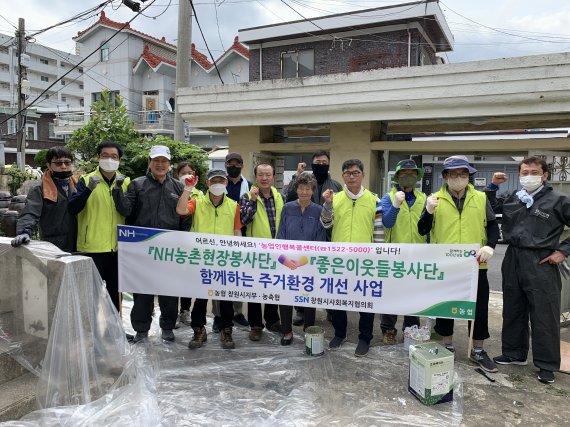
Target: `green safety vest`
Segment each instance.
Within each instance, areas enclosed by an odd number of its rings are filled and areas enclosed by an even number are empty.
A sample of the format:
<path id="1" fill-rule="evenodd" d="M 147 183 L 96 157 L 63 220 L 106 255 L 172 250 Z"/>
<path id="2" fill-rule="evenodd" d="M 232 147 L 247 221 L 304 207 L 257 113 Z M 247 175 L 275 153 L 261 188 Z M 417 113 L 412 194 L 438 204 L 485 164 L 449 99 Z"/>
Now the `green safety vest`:
<path id="1" fill-rule="evenodd" d="M 332 242 L 352 242 L 373 243 L 374 222 L 376 211 L 377 196 L 365 189 L 363 195 L 355 200 L 351 199 L 344 190 L 333 195 L 333 200 L 334 222 L 332 232 Z"/>
<path id="2" fill-rule="evenodd" d="M 237 203 L 225 195 L 224 196 L 220 205 L 216 207 L 213 204 L 207 191 L 206 195 L 196 200 L 196 208 L 192 220 L 192 224 L 191 231 L 210 234 L 225 235 L 234 235 L 234 224 L 237 207 Z"/>
<path id="3" fill-rule="evenodd" d="M 262 196 L 260 193 L 257 199 L 257 209 L 252 221 L 246 226 L 246 235 L 249 237 L 272 238 L 267 212 L 262 201 Z M 275 187 L 271 187 L 271 191 L 275 202 L 276 212 L 275 224 L 276 228 L 275 233 L 277 234 L 279 227 L 279 223 L 281 216 L 281 212 L 284 204 L 283 199 Z M 251 201 L 251 192 L 249 192 L 248 195 Z"/>
<path id="4" fill-rule="evenodd" d="M 392 228 L 385 228 L 385 243 L 427 243 L 427 236 L 420 235 L 418 231 L 418 222 L 424 208 L 426 201 L 426 195 L 414 188 L 413 192 L 416 198 L 414 203 L 410 209 L 405 199 L 400 206 L 396 221 Z M 393 204 L 395 195 L 398 190 L 395 186 L 388 194 Z"/>
<path id="5" fill-rule="evenodd" d="M 465 244 L 474 243 L 482 246 L 486 245 L 487 239 L 486 227 L 487 223 L 486 208 L 487 201 L 485 193 L 476 190 L 472 184 L 468 184 L 466 191 L 465 199 L 462 212 L 460 214 L 451 196 L 447 190 L 447 184 L 444 184 L 442 188 L 433 195 L 439 198 L 439 203 L 435 210 L 433 217 L 433 224 L 430 235 L 431 243 Z M 487 268 L 487 264 L 480 264 L 480 268 Z"/>
<path id="6" fill-rule="evenodd" d="M 77 250 L 81 252 L 92 253 L 103 253 L 117 251 L 117 226 L 125 224 L 125 218 L 116 210 L 112 195 L 112 189 L 100 172 L 99 167 L 95 171 L 80 178 L 87 187 L 91 176 L 96 176 L 100 177 L 100 182 L 95 189 L 91 193 L 83 210 L 77 216 L 78 225 Z M 131 179 L 127 177 L 122 186 L 123 191 L 126 192 Z M 116 176 L 121 174 L 118 170 Z"/>

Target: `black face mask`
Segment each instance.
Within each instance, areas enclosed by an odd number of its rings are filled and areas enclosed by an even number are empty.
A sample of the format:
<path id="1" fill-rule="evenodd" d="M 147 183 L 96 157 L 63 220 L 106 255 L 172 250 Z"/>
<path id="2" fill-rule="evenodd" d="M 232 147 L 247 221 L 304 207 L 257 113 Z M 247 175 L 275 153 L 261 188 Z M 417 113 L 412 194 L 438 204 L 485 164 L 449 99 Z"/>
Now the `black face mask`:
<path id="1" fill-rule="evenodd" d="M 52 169 L 51 173 L 54 178 L 59 179 L 66 179 L 72 176 L 74 172 L 70 171 L 53 171 Z"/>
<path id="2" fill-rule="evenodd" d="M 228 176 L 232 178 L 236 178 L 240 176 L 242 168 L 237 166 L 232 166 L 234 165 L 230 166 L 227 166 L 226 171 L 227 169 Z"/>
<path id="3" fill-rule="evenodd" d="M 325 181 L 328 177 L 329 169 L 329 165 L 321 164 L 317 164 L 313 163 L 311 165 L 313 173 L 319 184 Z"/>

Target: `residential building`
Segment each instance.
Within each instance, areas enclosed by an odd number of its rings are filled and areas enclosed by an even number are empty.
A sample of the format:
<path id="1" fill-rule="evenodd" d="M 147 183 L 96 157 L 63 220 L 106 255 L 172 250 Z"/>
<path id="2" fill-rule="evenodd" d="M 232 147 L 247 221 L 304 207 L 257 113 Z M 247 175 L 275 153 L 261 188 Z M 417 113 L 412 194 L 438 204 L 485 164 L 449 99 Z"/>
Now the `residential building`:
<path id="1" fill-rule="evenodd" d="M 65 143 L 64 137 L 55 134 L 53 120 L 57 112 L 77 111 L 83 107 L 83 74 L 81 68 L 72 71 L 60 81 L 57 81 L 74 67 L 81 60 L 79 56 L 28 41 L 21 61 L 25 68 L 25 76 L 30 86 L 27 103 L 41 96 L 31 109 L 26 110 L 24 130 L 26 137 L 26 163 L 34 166 L 33 159 L 38 150 Z M 5 163 L 10 164 L 16 161 L 16 139 L 17 121 L 15 117 L 9 118 L 17 113 L 18 99 L 18 61 L 16 39 L 12 36 L 0 34 L 0 123 L 8 118 L 7 122 L 0 127 L 0 140 L 4 141 Z M 58 82 L 50 89 L 43 93 L 53 82 Z"/>
<path id="2" fill-rule="evenodd" d="M 399 160 L 412 157 L 425 168 L 423 188 L 427 193 L 437 188 L 443 159 L 452 154 L 466 154 L 481 172 L 473 178 L 479 188 L 489 182 L 491 169 L 515 173 L 517 161 L 530 154 L 542 154 L 552 166 L 553 174 L 560 182 L 569 181 L 567 128 L 570 119 L 570 53 L 565 53 L 450 64 L 432 59 L 439 51 L 451 49 L 452 39 L 437 1 L 424 1 L 243 30 L 239 32 L 241 40 L 250 46 L 251 81 L 246 85 L 210 88 L 180 88 L 178 94 L 178 105 L 184 118 L 204 129 L 223 127 L 228 130 L 230 150 L 251 154 L 244 161 L 244 174 L 251 179 L 254 165 L 260 161 L 271 161 L 276 166 L 276 184 L 286 184 L 286 173 L 295 170 L 299 160 L 309 163 L 314 150 L 327 150 L 331 157 L 331 171 L 333 178 L 340 180 L 342 161 L 358 157 L 364 162 L 366 174 L 364 184 L 380 194 L 390 188 L 390 174 Z M 378 62 L 384 65 L 376 69 L 360 71 L 351 67 L 354 57 L 363 56 L 360 49 L 351 57 L 358 30 L 377 35 L 394 25 L 406 32 L 410 28 L 412 43 L 407 43 L 408 61 L 402 65 L 402 54 L 394 37 L 383 37 L 386 47 L 377 47 L 382 41 L 367 34 L 365 39 L 380 52 L 384 49 L 392 59 Z M 289 69 L 287 52 L 313 49 L 313 76 L 289 78 L 283 72 Z M 326 36 L 334 53 L 333 58 L 327 58 L 320 45 Z M 331 75 L 335 61 L 346 68 Z M 377 17 L 378 23 L 362 21 L 354 17 L 368 18 Z M 302 57 L 298 56 L 298 64 L 290 69 L 301 70 Z M 554 128 L 563 128 L 564 132 L 549 132 Z"/>
<path id="3" fill-rule="evenodd" d="M 70 133 L 84 124 L 89 118 L 92 103 L 100 99 L 103 88 L 109 90 L 112 99 L 119 96 L 134 122 L 137 131 L 145 135 L 174 135 L 174 123 L 176 68 L 176 45 L 137 30 L 129 25 L 111 20 L 101 11 L 98 21 L 74 37 L 79 53 L 86 56 L 95 51 L 99 52 L 87 59 L 84 64 L 85 75 L 84 92 L 85 103 L 82 114 L 66 115 L 61 113 L 56 120 L 56 131 L 61 134 Z M 248 49 L 236 38 L 231 47 L 216 61 L 217 69 L 211 61 L 192 44 L 191 55 L 191 81 L 193 86 L 205 86 L 221 84 L 220 78 L 226 83 L 235 83 L 248 81 Z M 190 139 L 193 144 L 208 147 L 227 144 L 227 136 L 222 132 L 199 131 L 190 133 Z M 118 30 L 122 31 L 111 40 L 107 42 Z"/>

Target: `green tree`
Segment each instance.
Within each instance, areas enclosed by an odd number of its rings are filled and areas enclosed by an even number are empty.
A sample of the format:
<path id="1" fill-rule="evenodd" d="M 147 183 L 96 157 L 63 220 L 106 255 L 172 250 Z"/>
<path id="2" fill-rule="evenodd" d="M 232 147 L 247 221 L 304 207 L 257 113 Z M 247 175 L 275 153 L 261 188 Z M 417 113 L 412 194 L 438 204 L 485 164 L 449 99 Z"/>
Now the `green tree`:
<path id="1" fill-rule="evenodd" d="M 140 142 L 141 138 L 134 128 L 134 123 L 129 117 L 120 97 L 110 100 L 109 90 L 103 90 L 101 99 L 91 105 L 92 115 L 91 120 L 81 128 L 74 131 L 66 147 L 77 157 L 76 165 L 82 170 L 89 171 L 94 170 L 97 165 L 96 152 L 96 148 L 98 144 L 106 140 L 110 140 L 118 143 L 125 147 L 131 144 Z"/>
<path id="2" fill-rule="evenodd" d="M 205 190 L 205 181 L 207 170 L 207 153 L 202 149 L 194 145 L 183 143 L 165 136 L 160 135 L 152 139 L 146 138 L 136 144 L 130 143 L 124 147 L 125 153 L 125 160 L 121 169 L 130 174 L 132 178 L 145 175 L 148 165 L 148 158 L 151 147 L 155 145 L 164 145 L 170 148 L 171 155 L 171 163 L 174 170 L 178 163 L 186 161 L 193 164 L 200 178 L 197 188 Z"/>
<path id="3" fill-rule="evenodd" d="M 42 149 L 38 151 L 34 157 L 34 160 L 36 167 L 41 169 L 42 171 L 45 170 L 47 161 L 47 156 L 48 150 L 46 149 Z"/>

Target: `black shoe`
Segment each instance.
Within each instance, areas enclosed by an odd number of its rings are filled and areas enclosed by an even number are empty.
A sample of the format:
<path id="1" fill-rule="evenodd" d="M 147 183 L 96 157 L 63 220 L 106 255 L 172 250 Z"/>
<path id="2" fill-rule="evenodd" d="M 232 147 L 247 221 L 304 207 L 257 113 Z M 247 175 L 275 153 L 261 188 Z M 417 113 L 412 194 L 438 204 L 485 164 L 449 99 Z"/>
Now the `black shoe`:
<path id="1" fill-rule="evenodd" d="M 126 334 L 126 338 L 129 343 L 133 343 L 134 339 L 134 335 L 127 333 Z"/>
<path id="2" fill-rule="evenodd" d="M 215 316 L 213 321 L 212 330 L 215 333 L 220 333 L 221 329 L 221 317 Z"/>
<path id="3" fill-rule="evenodd" d="M 335 336 L 334 336 L 332 340 L 329 342 L 328 349 L 332 351 L 338 350 L 344 342 L 346 338 L 342 338 Z"/>
<path id="4" fill-rule="evenodd" d="M 358 357 L 362 357 L 366 355 L 368 353 L 369 349 L 369 344 L 365 340 L 359 339 L 359 341 L 355 350 L 355 356 Z"/>
<path id="5" fill-rule="evenodd" d="M 300 326 L 304 324 L 304 312 L 300 311 L 296 311 L 295 317 L 294 318 L 292 322 L 292 324 L 296 326 Z"/>
<path id="6" fill-rule="evenodd" d="M 470 360 L 473 362 L 479 364 L 480 367 L 486 371 L 491 373 L 498 372 L 498 370 L 494 362 L 490 359 L 488 355 L 484 350 L 477 351 L 471 350 Z"/>
<path id="7" fill-rule="evenodd" d="M 172 329 L 168 330 L 169 329 L 162 329 L 161 339 L 166 341 L 173 342 L 175 341 L 175 337 L 173 332 Z"/>
<path id="8" fill-rule="evenodd" d="M 515 359 L 505 355 L 502 355 L 498 356 L 493 358 L 493 359 L 495 363 L 502 365 L 515 365 L 526 366 L 528 361 L 524 360 Z"/>
<path id="9" fill-rule="evenodd" d="M 137 332 L 132 341 L 135 344 L 144 340 L 148 340 L 148 331 L 146 332 Z"/>
<path id="10" fill-rule="evenodd" d="M 280 341 L 280 344 L 283 346 L 287 346 L 292 344 L 293 339 L 293 335 L 292 332 L 289 338 L 282 337 Z"/>
<path id="11" fill-rule="evenodd" d="M 274 332 L 281 332 L 281 324 L 279 320 L 278 321 L 274 323 L 268 327 L 267 328 L 269 331 Z"/>
<path id="12" fill-rule="evenodd" d="M 249 323 L 243 314 L 240 313 L 240 314 L 235 315 L 233 319 L 234 321 L 235 322 L 241 326 L 245 327 L 249 327 L 250 325 Z"/>
<path id="13" fill-rule="evenodd" d="M 554 383 L 555 379 L 554 373 L 551 371 L 544 369 L 540 369 L 538 376 L 538 380 L 543 383 L 549 384 Z"/>

